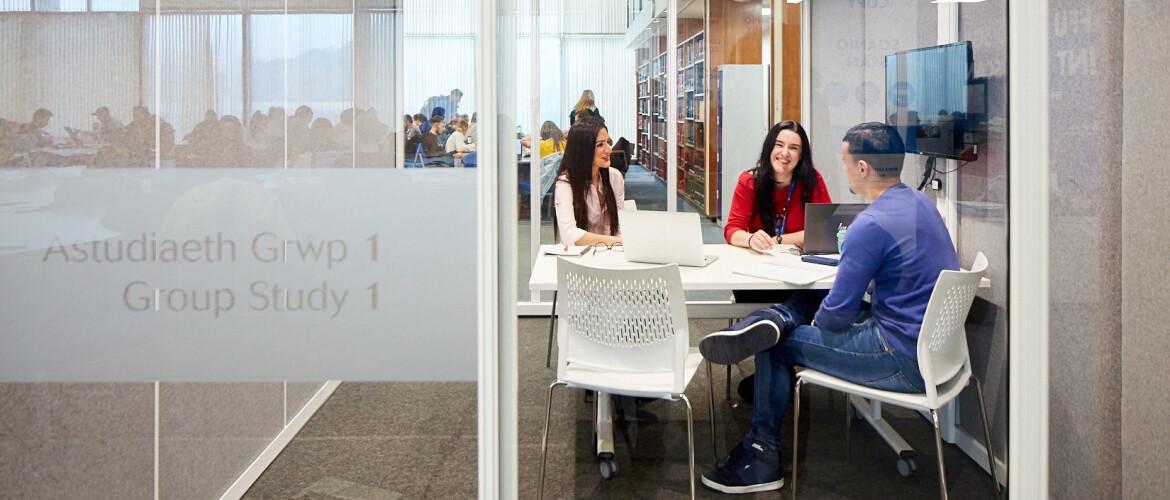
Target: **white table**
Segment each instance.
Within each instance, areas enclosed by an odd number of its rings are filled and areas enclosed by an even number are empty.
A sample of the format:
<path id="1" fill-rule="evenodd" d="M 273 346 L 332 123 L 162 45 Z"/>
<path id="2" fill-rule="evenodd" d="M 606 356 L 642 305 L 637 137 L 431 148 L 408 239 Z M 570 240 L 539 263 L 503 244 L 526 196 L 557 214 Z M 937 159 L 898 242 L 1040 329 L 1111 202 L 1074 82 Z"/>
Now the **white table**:
<path id="1" fill-rule="evenodd" d="M 723 244 L 706 244 L 704 248 L 704 254 L 719 256 L 718 260 L 705 267 L 679 266 L 684 290 L 765 290 L 788 289 L 829 289 L 834 281 L 831 277 L 808 286 L 799 286 L 777 281 L 736 274 L 733 270 L 748 268 L 775 257 L 744 248 Z M 626 262 L 622 252 L 613 250 L 599 251 L 592 250 L 579 257 L 565 257 L 581 263 L 592 266 L 616 269 L 630 269 L 652 266 L 648 264 Z M 530 290 L 557 290 L 556 255 L 539 255 L 535 261 L 529 283 Z M 789 244 L 783 248 L 792 248 Z"/>

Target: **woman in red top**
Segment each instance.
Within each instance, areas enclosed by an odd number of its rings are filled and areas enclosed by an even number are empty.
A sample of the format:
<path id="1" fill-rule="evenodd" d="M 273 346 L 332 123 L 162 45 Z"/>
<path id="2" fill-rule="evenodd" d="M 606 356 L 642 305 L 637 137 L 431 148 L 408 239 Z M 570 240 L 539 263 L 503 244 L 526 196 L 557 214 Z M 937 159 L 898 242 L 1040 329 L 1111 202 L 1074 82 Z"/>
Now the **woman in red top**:
<path id="1" fill-rule="evenodd" d="M 763 142 L 760 158 L 755 168 L 744 172 L 739 176 L 724 231 L 725 238 L 729 244 L 760 250 L 767 250 L 778 244 L 791 244 L 802 248 L 804 240 L 804 203 L 831 203 L 825 183 L 813 165 L 808 137 L 802 126 L 793 120 L 786 120 L 772 126 Z"/>
<path id="2" fill-rule="evenodd" d="M 830 203 L 831 199 L 822 178 L 813 165 L 808 137 L 802 126 L 795 121 L 785 120 L 772 126 L 763 142 L 760 157 L 755 168 L 745 171 L 739 176 L 724 231 L 725 239 L 732 245 L 764 251 L 778 244 L 791 244 L 802 248 L 804 241 L 804 204 L 809 203 Z M 797 300 L 805 301 L 813 310 L 824 296 L 824 291 L 797 292 L 774 290 L 732 290 L 737 302 L 775 303 Z M 753 399 L 754 374 L 746 377 L 738 384 L 738 392 L 742 399 L 750 403 Z"/>

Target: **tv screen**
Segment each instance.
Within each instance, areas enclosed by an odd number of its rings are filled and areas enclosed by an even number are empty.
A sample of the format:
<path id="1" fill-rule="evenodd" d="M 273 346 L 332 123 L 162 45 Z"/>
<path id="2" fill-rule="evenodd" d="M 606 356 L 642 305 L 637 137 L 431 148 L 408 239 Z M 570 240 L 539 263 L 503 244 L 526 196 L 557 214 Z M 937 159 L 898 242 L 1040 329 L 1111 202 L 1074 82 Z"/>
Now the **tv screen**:
<path id="1" fill-rule="evenodd" d="M 975 122 L 971 112 L 972 54 L 970 42 L 961 42 L 888 54 L 885 58 L 887 123 L 895 127 L 903 137 L 907 152 L 950 159 L 973 159 L 973 150 L 968 150 Z"/>

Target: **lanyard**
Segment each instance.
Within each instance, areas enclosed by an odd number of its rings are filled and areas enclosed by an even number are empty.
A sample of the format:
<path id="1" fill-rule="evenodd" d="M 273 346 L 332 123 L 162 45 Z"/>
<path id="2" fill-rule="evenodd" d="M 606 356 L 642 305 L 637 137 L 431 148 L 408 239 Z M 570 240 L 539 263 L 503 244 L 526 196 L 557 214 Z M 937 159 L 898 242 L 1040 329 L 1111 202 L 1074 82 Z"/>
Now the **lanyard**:
<path id="1" fill-rule="evenodd" d="M 782 211 L 781 221 L 779 225 L 775 229 L 776 236 L 781 236 L 786 225 L 787 211 L 788 205 L 791 199 L 795 185 L 794 180 L 790 185 L 784 205 Z"/>

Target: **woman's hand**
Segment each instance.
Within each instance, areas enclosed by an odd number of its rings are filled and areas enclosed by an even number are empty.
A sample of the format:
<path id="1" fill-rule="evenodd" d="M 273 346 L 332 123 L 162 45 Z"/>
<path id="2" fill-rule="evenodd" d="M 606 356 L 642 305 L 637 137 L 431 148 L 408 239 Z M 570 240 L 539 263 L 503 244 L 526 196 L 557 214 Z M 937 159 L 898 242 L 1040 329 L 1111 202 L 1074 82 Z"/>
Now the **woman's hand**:
<path id="1" fill-rule="evenodd" d="M 803 230 L 798 232 L 788 233 L 784 235 L 784 239 L 786 243 L 794 245 L 803 251 L 804 237 L 805 234 Z"/>
<path id="2" fill-rule="evenodd" d="M 605 235 L 587 232 L 573 244 L 575 245 L 586 246 L 593 246 L 599 244 L 603 244 L 608 246 L 621 245 L 621 237 L 619 236 Z"/>
<path id="3" fill-rule="evenodd" d="M 759 230 L 754 233 L 752 233 L 748 240 L 748 245 L 751 249 L 762 252 L 770 249 L 777 244 L 775 240 L 763 230 Z"/>

